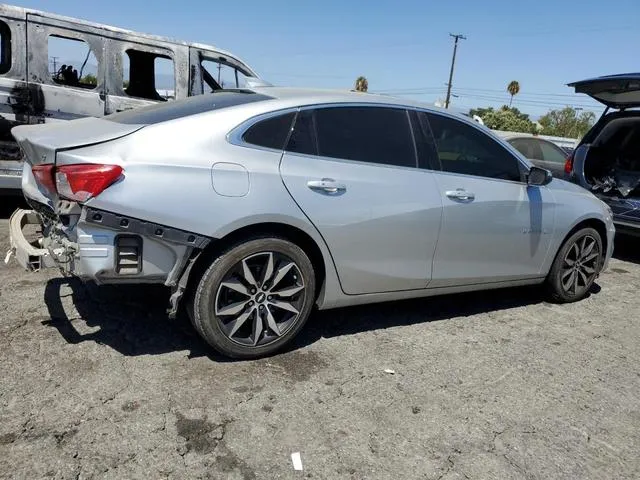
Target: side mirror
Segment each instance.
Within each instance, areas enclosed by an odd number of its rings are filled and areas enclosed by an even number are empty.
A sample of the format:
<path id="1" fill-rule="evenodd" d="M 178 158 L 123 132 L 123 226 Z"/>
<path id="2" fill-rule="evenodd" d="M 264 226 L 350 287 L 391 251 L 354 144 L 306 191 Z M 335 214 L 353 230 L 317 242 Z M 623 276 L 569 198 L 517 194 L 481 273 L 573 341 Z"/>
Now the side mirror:
<path id="1" fill-rule="evenodd" d="M 539 167 L 533 166 L 529 171 L 527 177 L 527 181 L 528 185 L 537 186 L 543 186 L 549 184 L 553 178 L 552 173 L 548 170 Z"/>

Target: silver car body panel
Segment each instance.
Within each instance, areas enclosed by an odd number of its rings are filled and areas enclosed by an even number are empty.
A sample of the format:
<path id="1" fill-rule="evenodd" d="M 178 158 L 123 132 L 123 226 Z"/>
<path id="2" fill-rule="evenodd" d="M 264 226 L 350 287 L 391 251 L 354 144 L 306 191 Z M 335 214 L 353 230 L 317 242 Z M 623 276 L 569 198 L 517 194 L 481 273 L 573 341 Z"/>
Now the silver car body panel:
<path id="1" fill-rule="evenodd" d="M 91 137 L 102 142 L 69 149 L 58 140 L 21 127 L 17 133 L 38 152 L 56 151 L 56 164 L 99 163 L 117 164 L 124 168 L 124 178 L 87 202 L 79 214 L 69 205 L 47 195 L 39 188 L 29 170 L 23 177 L 23 191 L 30 200 L 41 205 L 44 194 L 54 217 L 65 211 L 74 212 L 64 234 L 81 254 L 72 273 L 101 282 L 161 282 L 174 285 L 193 248 L 142 231 L 144 265 L 139 275 L 123 277 L 114 272 L 115 239 L 128 228 L 97 224 L 86 217 L 89 208 L 187 232 L 215 241 L 244 228 L 270 224 L 283 225 L 305 233 L 319 248 L 326 277 L 317 305 L 322 308 L 543 282 L 564 239 L 583 220 L 600 220 L 607 228 L 606 263 L 612 254 L 614 229 L 607 206 L 584 189 L 556 179 L 544 187 L 430 170 L 390 167 L 357 162 L 300 155 L 246 145 L 237 133 L 263 116 L 316 105 L 386 105 L 447 113 L 418 104 L 375 95 L 265 87 L 254 90 L 274 98 L 144 126 L 119 125 L 102 138 L 102 123 L 81 121 L 68 124 L 66 145 L 82 145 Z M 331 178 L 347 187 L 342 195 L 322 195 L 309 189 L 306 182 Z M 453 116 L 491 136 L 513 154 L 526 171 L 530 165 L 515 149 L 465 117 Z M 452 201 L 445 193 L 462 188 L 476 195 L 473 202 Z"/>

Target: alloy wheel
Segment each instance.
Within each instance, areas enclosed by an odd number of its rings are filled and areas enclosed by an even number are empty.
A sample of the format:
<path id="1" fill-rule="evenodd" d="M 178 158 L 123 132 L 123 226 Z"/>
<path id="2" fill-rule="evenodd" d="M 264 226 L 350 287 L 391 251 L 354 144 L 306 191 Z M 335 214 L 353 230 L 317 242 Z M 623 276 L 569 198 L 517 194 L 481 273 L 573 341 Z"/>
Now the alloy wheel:
<path id="1" fill-rule="evenodd" d="M 304 280 L 299 267 L 290 257 L 278 252 L 268 251 L 253 254 L 243 259 L 228 270 L 218 288 L 214 299 L 214 313 L 222 331 L 231 341 L 246 346 L 263 346 L 273 342 L 286 333 L 297 322 L 304 303 L 306 292 Z"/>
<path id="2" fill-rule="evenodd" d="M 563 289 L 570 295 L 581 295 L 590 287 L 598 272 L 600 257 L 600 247 L 596 238 L 589 234 L 587 234 L 575 240 L 575 241 L 568 250 L 565 256 L 561 270 L 561 276 L 560 280 Z"/>

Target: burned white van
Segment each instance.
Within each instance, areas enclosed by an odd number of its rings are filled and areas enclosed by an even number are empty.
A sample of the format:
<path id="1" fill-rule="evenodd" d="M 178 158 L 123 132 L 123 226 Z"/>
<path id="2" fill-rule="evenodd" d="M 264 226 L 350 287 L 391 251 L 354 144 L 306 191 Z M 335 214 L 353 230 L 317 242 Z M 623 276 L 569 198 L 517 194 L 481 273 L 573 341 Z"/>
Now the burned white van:
<path id="1" fill-rule="evenodd" d="M 0 4 L 0 193 L 20 193 L 22 166 L 21 153 L 9 130 L 19 124 L 33 124 L 67 120 L 90 116 L 97 117 L 158 102 L 206 93 L 225 88 L 238 88 L 260 84 L 254 71 L 236 56 L 211 46 L 184 42 L 28 9 Z"/>

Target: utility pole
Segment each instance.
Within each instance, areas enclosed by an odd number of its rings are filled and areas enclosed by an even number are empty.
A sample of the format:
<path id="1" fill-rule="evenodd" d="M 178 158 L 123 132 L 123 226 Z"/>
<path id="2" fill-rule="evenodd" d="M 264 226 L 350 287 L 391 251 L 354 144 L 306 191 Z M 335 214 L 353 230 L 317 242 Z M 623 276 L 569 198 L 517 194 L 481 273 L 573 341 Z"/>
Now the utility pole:
<path id="1" fill-rule="evenodd" d="M 448 109 L 450 101 L 452 84 L 453 75 L 455 63 L 458 40 L 461 39 L 466 40 L 466 36 L 459 34 L 451 34 L 449 35 L 455 39 L 454 44 L 453 54 L 449 79 L 446 98 L 445 103 L 445 108 Z"/>
<path id="2" fill-rule="evenodd" d="M 53 67 L 53 71 L 52 73 L 54 76 L 57 72 L 57 59 L 60 57 L 54 56 L 50 58 L 52 58 Z"/>

